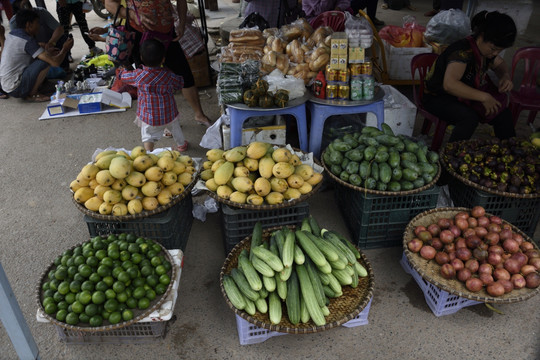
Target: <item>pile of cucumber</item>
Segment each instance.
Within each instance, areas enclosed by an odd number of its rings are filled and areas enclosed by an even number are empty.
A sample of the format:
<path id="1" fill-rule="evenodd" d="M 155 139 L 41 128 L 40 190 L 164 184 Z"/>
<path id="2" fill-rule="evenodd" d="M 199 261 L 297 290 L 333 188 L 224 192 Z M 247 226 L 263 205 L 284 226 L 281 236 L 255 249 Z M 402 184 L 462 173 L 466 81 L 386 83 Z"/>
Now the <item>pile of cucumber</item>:
<path id="1" fill-rule="evenodd" d="M 356 288 L 361 280 L 368 275 L 367 271 L 358 261 L 361 255 L 354 245 L 337 233 L 320 228 L 312 216 L 303 220 L 301 228 L 294 231 L 286 227 L 272 233 L 269 241 L 263 241 L 260 221 L 254 227 L 249 251 L 245 248 L 238 256 L 238 266 L 223 276 L 222 284 L 229 301 L 238 309 L 252 315 L 258 312 L 268 314 L 271 324 L 279 324 L 284 316 L 281 302 L 285 302 L 286 315 L 291 324 L 307 323 L 311 320 L 318 327 L 326 324 L 325 316 L 330 314 L 329 307 L 330 299 L 343 295 L 342 286 L 349 286 Z"/>
<path id="2" fill-rule="evenodd" d="M 372 127 L 365 127 L 359 132 L 347 134 L 340 138 L 336 139 L 328 145 L 322 156 L 324 163 L 331 172 L 340 179 L 353 185 L 367 189 L 396 192 L 411 190 L 422 187 L 432 182 L 439 169 L 439 155 L 435 152 L 429 151 L 427 146 L 421 141 L 415 142 L 402 135 L 396 136 L 388 125 L 383 123 L 382 130 Z"/>

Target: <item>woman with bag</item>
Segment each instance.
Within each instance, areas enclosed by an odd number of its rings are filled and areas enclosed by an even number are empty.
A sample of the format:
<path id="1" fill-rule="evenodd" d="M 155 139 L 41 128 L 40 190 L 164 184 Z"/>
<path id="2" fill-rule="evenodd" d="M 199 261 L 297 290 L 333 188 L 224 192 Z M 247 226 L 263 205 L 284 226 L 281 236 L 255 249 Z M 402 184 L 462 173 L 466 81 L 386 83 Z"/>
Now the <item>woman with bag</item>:
<path id="1" fill-rule="evenodd" d="M 425 93 L 423 99 L 425 109 L 449 124 L 455 126 L 449 141 L 456 141 L 470 139 L 479 123 L 488 123 L 493 126 L 495 134 L 498 138 L 503 139 L 515 136 L 511 113 L 507 106 L 507 94 L 513 86 L 506 63 L 499 55 L 501 51 L 512 46 L 515 40 L 517 31 L 515 24 L 511 17 L 496 11 L 492 12 L 482 11 L 475 16 L 470 23 L 474 34 L 450 45 L 436 60 L 425 80 Z M 499 80 L 497 87 L 492 83 L 486 72 L 490 69 L 494 71 Z"/>
<path id="2" fill-rule="evenodd" d="M 164 65 L 177 75 L 181 75 L 184 79 L 184 86 L 182 93 L 195 113 L 195 120 L 202 125 L 210 126 L 210 121 L 204 113 L 201 106 L 199 96 L 189 64 L 178 42 L 183 35 L 186 22 L 187 5 L 186 0 L 177 0 L 177 10 L 179 18 L 179 25 L 175 27 L 172 13 L 173 9 L 170 0 L 127 0 L 128 12 L 125 7 L 121 7 L 120 0 L 105 0 L 105 7 L 112 14 L 118 14 L 118 18 L 125 19 L 127 14 L 129 25 L 136 34 L 131 56 L 137 67 L 141 64 L 139 49 L 142 41 L 153 38 L 160 40 L 166 46 L 166 56 Z"/>

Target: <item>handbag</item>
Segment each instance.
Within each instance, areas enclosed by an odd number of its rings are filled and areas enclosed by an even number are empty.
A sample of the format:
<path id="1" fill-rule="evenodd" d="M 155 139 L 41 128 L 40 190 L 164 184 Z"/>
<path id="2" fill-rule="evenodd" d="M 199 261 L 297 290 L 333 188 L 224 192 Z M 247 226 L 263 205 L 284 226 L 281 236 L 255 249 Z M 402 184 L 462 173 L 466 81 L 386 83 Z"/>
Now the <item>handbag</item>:
<path id="1" fill-rule="evenodd" d="M 119 7 L 116 13 L 112 24 L 109 26 L 105 50 L 108 56 L 111 61 L 123 62 L 128 60 L 129 57 L 136 38 L 136 33 L 132 31 L 128 30 L 129 26 L 129 21 L 128 8 L 126 8 L 126 25 L 121 25 L 116 23 L 121 7 Z"/>
<path id="2" fill-rule="evenodd" d="M 475 58 L 476 64 L 476 75 L 474 80 L 476 89 L 489 93 L 494 98 L 498 101 L 501 105 L 496 112 L 488 115 L 486 115 L 486 110 L 481 102 L 459 98 L 460 101 L 469 105 L 477 114 L 480 118 L 480 122 L 484 123 L 488 123 L 492 120 L 508 107 L 509 96 L 505 93 L 500 93 L 497 86 L 492 81 L 489 76 L 483 73 L 483 79 L 481 79 L 482 59 L 479 50 L 473 37 L 468 35 L 467 39 L 469 42 Z"/>

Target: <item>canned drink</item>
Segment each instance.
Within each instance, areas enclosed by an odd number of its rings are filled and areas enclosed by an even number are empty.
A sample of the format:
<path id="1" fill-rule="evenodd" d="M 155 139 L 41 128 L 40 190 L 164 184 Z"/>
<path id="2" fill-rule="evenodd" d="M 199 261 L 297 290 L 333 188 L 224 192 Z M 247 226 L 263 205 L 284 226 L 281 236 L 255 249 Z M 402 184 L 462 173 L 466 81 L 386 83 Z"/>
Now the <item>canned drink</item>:
<path id="1" fill-rule="evenodd" d="M 350 64 L 350 74 L 352 77 L 361 75 L 362 68 L 362 64 L 358 63 L 353 63 L 355 64 Z"/>
<path id="2" fill-rule="evenodd" d="M 350 87 L 347 85 L 340 85 L 338 91 L 338 98 L 341 100 L 349 100 L 350 92 Z"/>
<path id="3" fill-rule="evenodd" d="M 350 99 L 354 101 L 358 101 L 363 99 L 363 80 L 360 78 L 354 78 L 351 80 L 350 91 Z"/>
<path id="4" fill-rule="evenodd" d="M 343 82 L 349 82 L 349 71 L 347 68 L 346 70 L 340 71 L 339 70 L 338 81 Z"/>
<path id="5" fill-rule="evenodd" d="M 371 62 L 368 61 L 361 64 L 362 65 L 362 69 L 361 70 L 362 74 L 367 75 L 372 75 L 372 66 Z"/>
<path id="6" fill-rule="evenodd" d="M 326 72 L 326 80 L 329 81 L 338 81 L 339 76 L 338 75 L 339 71 L 334 69 L 331 69 L 328 65 Z"/>
<path id="7" fill-rule="evenodd" d="M 332 100 L 337 99 L 338 95 L 338 86 L 336 85 L 328 84 L 326 88 L 326 98 Z"/>
<path id="8" fill-rule="evenodd" d="M 363 80 L 363 96 L 364 100 L 372 100 L 374 96 L 374 80 L 372 76 L 366 76 Z"/>

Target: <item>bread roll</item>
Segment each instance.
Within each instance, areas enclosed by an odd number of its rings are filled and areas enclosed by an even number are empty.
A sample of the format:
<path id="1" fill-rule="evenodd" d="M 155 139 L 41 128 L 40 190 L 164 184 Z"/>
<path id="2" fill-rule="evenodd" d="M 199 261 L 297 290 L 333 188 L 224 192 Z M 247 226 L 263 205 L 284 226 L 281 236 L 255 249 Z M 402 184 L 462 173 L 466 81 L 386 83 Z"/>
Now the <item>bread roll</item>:
<path id="1" fill-rule="evenodd" d="M 277 37 L 273 40 L 272 45 L 272 50 L 278 53 L 283 53 L 284 47 L 285 47 L 282 41 L 279 37 Z"/>
<path id="2" fill-rule="evenodd" d="M 276 65 L 277 57 L 277 53 L 274 51 L 270 51 L 270 52 L 264 55 L 261 60 L 262 63 L 275 67 Z"/>
<path id="3" fill-rule="evenodd" d="M 309 67 L 311 71 L 316 72 L 317 72 L 325 66 L 326 66 L 329 61 L 330 57 L 328 53 L 323 53 L 323 54 L 314 59 L 309 63 Z"/>
<path id="4" fill-rule="evenodd" d="M 260 30 L 256 29 L 235 29 L 230 32 L 229 41 L 247 42 L 251 41 L 264 40 L 262 36 L 262 32 Z"/>

